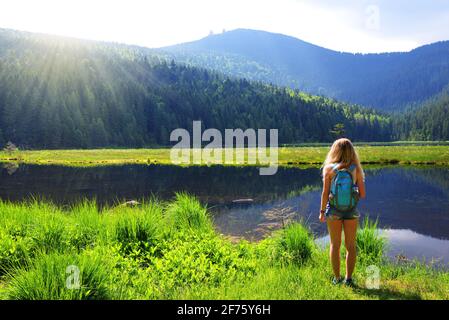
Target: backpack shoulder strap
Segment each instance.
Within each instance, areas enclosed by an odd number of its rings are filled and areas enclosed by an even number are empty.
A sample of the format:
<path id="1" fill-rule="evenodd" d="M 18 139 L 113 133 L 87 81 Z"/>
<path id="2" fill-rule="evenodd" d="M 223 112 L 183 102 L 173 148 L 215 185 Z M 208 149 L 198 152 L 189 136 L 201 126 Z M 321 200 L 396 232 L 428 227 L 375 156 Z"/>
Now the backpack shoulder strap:
<path id="1" fill-rule="evenodd" d="M 332 163 L 332 168 L 335 173 L 337 173 L 339 170 L 337 168 L 339 164 L 340 163 L 334 163 L 333 165 Z"/>

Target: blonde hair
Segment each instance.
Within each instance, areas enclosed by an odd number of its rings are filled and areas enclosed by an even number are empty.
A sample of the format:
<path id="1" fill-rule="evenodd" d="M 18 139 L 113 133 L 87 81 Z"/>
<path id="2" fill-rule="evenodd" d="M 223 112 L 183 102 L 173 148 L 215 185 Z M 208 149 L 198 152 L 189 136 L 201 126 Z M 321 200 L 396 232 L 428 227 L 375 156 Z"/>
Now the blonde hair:
<path id="1" fill-rule="evenodd" d="M 361 170 L 363 175 L 364 175 L 358 155 L 351 141 L 345 138 L 342 138 L 337 140 L 333 143 L 331 148 L 326 157 L 324 163 L 323 168 L 328 165 L 336 163 L 341 163 L 344 167 L 348 167 L 352 164 L 356 165 Z"/>

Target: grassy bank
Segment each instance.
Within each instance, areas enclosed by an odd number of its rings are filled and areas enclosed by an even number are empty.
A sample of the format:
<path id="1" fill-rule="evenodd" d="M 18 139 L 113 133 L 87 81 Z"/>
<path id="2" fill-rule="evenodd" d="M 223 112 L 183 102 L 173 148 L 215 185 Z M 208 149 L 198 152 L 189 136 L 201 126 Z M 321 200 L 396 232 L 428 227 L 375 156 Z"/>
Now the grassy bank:
<path id="1" fill-rule="evenodd" d="M 134 164 L 172 164 L 170 157 L 170 149 L 97 149 L 95 150 L 52 150 L 18 151 L 8 153 L 0 150 L 0 162 L 15 162 L 27 164 L 50 164 L 70 166 L 88 166 Z M 395 145 L 383 146 L 362 146 L 356 146 L 363 164 L 393 164 L 416 165 L 449 165 L 449 146 L 422 146 Z M 279 166 L 321 165 L 329 148 L 324 146 L 315 146 L 313 147 L 285 147 L 279 148 Z M 216 164 L 220 161 L 213 161 L 208 164 Z M 250 153 L 254 154 L 256 150 L 250 149 Z M 249 164 L 245 156 L 245 165 Z M 207 165 L 203 161 L 201 165 Z"/>
<path id="2" fill-rule="evenodd" d="M 378 236 L 373 225 L 365 227 L 358 235 L 358 265 L 355 279 L 360 286 L 354 289 L 341 286 L 333 286 L 330 281 L 331 274 L 326 250 L 317 246 L 308 231 L 301 224 L 293 224 L 258 243 L 232 243 L 215 232 L 207 211 L 198 201 L 185 195 L 180 195 L 171 203 L 148 202 L 133 208 L 120 206 L 99 211 L 93 203 L 85 202 L 64 211 L 48 203 L 15 204 L 0 202 L 0 297 L 6 299 L 229 299 L 449 299 L 449 273 L 432 270 L 420 264 L 394 265 L 382 259 L 384 240 Z M 380 267 L 380 289 L 366 290 L 365 284 L 370 264 Z"/>

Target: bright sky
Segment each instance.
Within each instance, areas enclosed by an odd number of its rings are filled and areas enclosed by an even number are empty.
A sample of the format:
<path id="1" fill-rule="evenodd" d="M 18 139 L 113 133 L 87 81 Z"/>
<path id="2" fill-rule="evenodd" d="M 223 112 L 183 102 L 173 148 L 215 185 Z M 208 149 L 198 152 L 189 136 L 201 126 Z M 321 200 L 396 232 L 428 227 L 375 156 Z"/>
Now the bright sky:
<path id="1" fill-rule="evenodd" d="M 449 1 L 444 0 L 237 0 L 40 0 L 0 0 L 0 27 L 70 36 L 87 39 L 111 41 L 150 47 L 159 47 L 199 39 L 208 35 L 210 31 L 217 33 L 238 28 L 247 28 L 287 34 L 318 45 L 340 51 L 365 52 L 406 51 L 421 45 L 443 40 L 449 40 Z"/>

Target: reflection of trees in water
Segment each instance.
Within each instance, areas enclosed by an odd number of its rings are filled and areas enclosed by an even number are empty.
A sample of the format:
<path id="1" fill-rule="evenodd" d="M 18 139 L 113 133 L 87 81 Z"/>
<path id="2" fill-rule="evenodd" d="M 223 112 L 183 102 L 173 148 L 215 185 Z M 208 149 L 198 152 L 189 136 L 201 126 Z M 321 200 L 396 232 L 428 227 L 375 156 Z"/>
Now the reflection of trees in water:
<path id="1" fill-rule="evenodd" d="M 301 188 L 302 189 L 292 190 L 287 193 L 286 199 L 287 198 L 292 198 L 297 197 L 309 192 L 318 191 L 321 189 L 321 180 L 318 184 L 314 185 L 306 185 Z"/>
<path id="2" fill-rule="evenodd" d="M 367 180 L 368 198 L 361 202 L 359 208 L 363 217 L 379 218 L 381 227 L 387 227 L 413 230 L 421 234 L 443 239 L 448 239 L 447 219 L 448 175 L 449 169 L 440 168 L 394 167 L 367 170 Z M 284 199 L 280 198 L 270 203 L 244 206 L 220 208 L 216 218 L 217 224 L 224 233 L 243 236 L 250 239 L 258 239 L 269 233 L 274 229 L 281 227 L 284 222 L 292 219 L 305 221 L 316 234 L 320 235 L 326 233 L 326 225 L 318 223 L 317 214 L 319 207 L 321 183 L 319 178 L 316 183 L 304 185 L 297 189 L 290 190 Z"/>
<path id="3" fill-rule="evenodd" d="M 401 167 L 393 169 L 397 171 L 399 170 L 402 176 L 412 183 L 419 184 L 423 184 L 423 183 L 438 189 L 445 194 L 449 196 L 449 168 L 443 167 Z M 383 169 L 385 171 L 389 169 Z"/>
<path id="4" fill-rule="evenodd" d="M 412 170 L 408 172 L 413 174 L 408 174 L 411 176 L 415 175 L 417 177 L 434 186 L 439 188 L 443 192 L 449 195 L 449 168 L 421 168 Z"/>
<path id="5" fill-rule="evenodd" d="M 204 201 L 212 203 L 226 203 L 236 199 L 245 198 L 250 198 L 257 202 L 271 201 L 295 197 L 311 191 L 318 191 L 321 187 L 321 179 L 319 169 L 308 169 L 280 168 L 277 174 L 273 176 L 260 176 L 258 168 L 252 167 L 239 168 L 214 166 L 210 167 L 192 167 L 186 168 L 171 166 L 127 166 L 84 168 L 75 168 L 52 166 L 18 166 L 12 163 L 5 163 L 3 167 L 0 183 L 0 196 L 18 200 L 32 194 L 43 197 L 59 202 L 71 202 L 83 197 L 91 198 L 96 197 L 99 202 L 110 202 L 127 199 L 135 199 L 149 196 L 153 194 L 165 199 L 172 197 L 175 191 L 186 191 L 199 197 Z M 379 169 L 366 169 L 368 185 L 370 179 L 386 172 L 399 170 L 411 183 L 423 181 L 437 187 L 448 194 L 449 190 L 449 169 L 435 168 L 401 168 L 396 167 Z"/>
<path id="6" fill-rule="evenodd" d="M 191 167 L 187 168 L 171 166 L 121 166 L 86 168 L 75 168 L 52 166 L 26 166 L 21 166 L 13 176 L 3 174 L 0 183 L 0 197 L 18 200 L 25 198 L 31 195 L 41 196 L 59 203 L 74 202 L 84 197 L 91 198 L 95 197 L 100 203 L 109 203 L 117 200 L 145 198 L 153 194 L 164 199 L 171 198 L 175 192 L 186 191 L 199 197 L 204 201 L 212 204 L 217 203 L 227 203 L 239 198 L 251 198 L 255 201 L 269 201 L 287 197 L 293 193 L 302 192 L 320 184 L 321 180 L 318 169 L 290 169 L 280 168 L 275 176 L 260 176 L 258 168 L 254 167 L 237 168 L 216 166 L 210 167 Z"/>
<path id="7" fill-rule="evenodd" d="M 392 167 L 369 168 L 365 169 L 368 188 L 370 178 L 378 177 L 380 175 L 388 173 L 393 173 L 400 175 L 412 184 L 423 184 L 423 183 L 439 190 L 446 195 L 449 195 L 449 168 L 445 167 L 427 166 L 396 166 Z M 401 191 L 397 189 L 396 193 L 399 197 Z"/>
<path id="8" fill-rule="evenodd" d="M 3 169 L 5 169 L 8 174 L 9 175 L 13 175 L 19 168 L 19 164 L 18 164 L 14 162 L 8 162 L 3 164 Z"/>
<path id="9" fill-rule="evenodd" d="M 448 209 L 448 199 L 449 195 L 448 186 L 448 169 L 441 167 L 393 167 L 383 169 L 381 175 L 374 177 L 367 176 L 367 199 L 361 202 L 359 208 L 364 215 L 369 214 L 372 218 L 379 216 L 380 226 L 388 228 L 409 229 L 421 234 L 443 239 L 449 239 L 448 226 L 449 222 Z"/>
<path id="10" fill-rule="evenodd" d="M 101 204 L 133 199 L 138 200 L 155 195 L 162 199 L 170 199 L 176 191 L 186 191 L 197 196 L 218 214 L 216 218 L 225 231 L 234 234 L 260 234 L 282 225 L 285 220 L 314 217 L 319 208 L 319 191 L 321 187 L 321 178 L 319 169 L 308 169 L 280 168 L 275 176 L 260 176 L 258 168 L 254 167 L 237 168 L 233 167 L 194 167 L 186 168 L 171 166 L 129 166 L 82 168 L 73 168 L 53 166 L 24 166 L 12 168 L 16 172 L 11 175 L 6 167 L 0 170 L 0 198 L 18 201 L 34 196 L 51 200 L 59 204 L 70 204 L 85 198 L 95 198 Z M 447 199 L 449 195 L 449 168 L 384 167 L 383 169 L 366 169 L 367 175 L 368 198 L 362 202 L 360 208 L 363 214 L 368 214 L 373 218 L 380 214 L 382 226 L 392 226 L 397 228 L 414 230 L 419 233 L 448 239 L 447 226 Z M 255 200 L 250 204 L 233 204 L 234 199 L 250 198 Z M 325 228 L 325 225 L 317 224 L 314 228 Z"/>
<path id="11" fill-rule="evenodd" d="M 376 168 L 369 168 L 365 170 L 369 176 L 373 176 L 377 175 L 388 170 L 401 171 L 401 173 L 412 181 L 416 181 L 418 177 L 423 179 L 427 182 L 433 185 L 437 185 L 444 189 L 449 189 L 449 167 L 425 166 L 407 166 L 395 167 L 397 166 L 389 168 L 390 167 Z"/>

